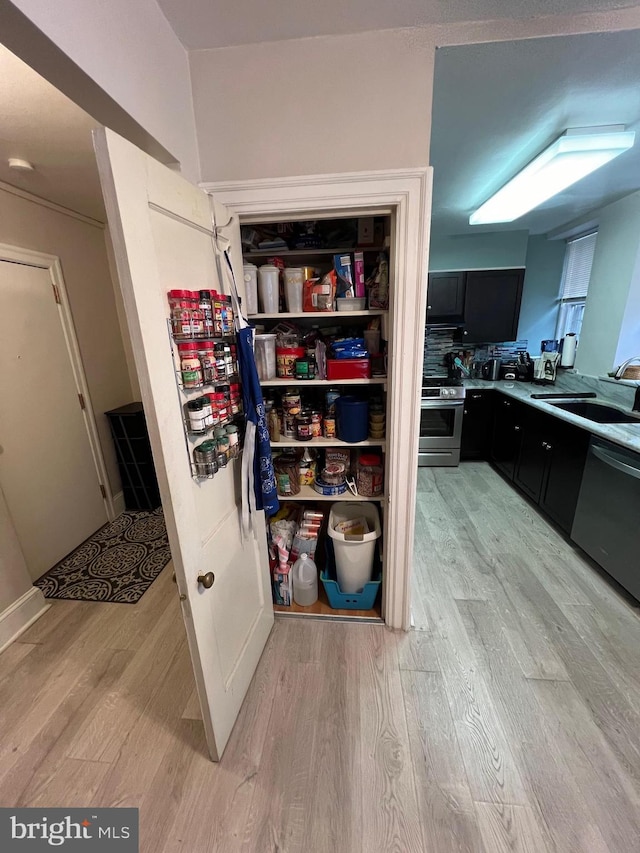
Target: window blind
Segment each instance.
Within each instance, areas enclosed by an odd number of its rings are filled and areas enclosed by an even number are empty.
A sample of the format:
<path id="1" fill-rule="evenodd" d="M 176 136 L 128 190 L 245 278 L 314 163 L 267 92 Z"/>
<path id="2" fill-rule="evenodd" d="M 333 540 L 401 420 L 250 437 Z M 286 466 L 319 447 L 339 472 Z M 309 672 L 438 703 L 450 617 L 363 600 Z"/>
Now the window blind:
<path id="1" fill-rule="evenodd" d="M 565 263 L 560 295 L 561 300 L 586 298 L 589 283 L 597 236 L 597 232 L 568 241 L 565 259 Z"/>

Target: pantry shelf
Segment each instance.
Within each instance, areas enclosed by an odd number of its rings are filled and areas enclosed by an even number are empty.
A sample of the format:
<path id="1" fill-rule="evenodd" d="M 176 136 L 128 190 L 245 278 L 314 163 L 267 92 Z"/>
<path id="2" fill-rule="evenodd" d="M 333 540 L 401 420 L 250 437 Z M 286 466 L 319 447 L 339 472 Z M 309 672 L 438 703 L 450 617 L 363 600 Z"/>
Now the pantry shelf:
<path id="1" fill-rule="evenodd" d="M 337 621 L 351 621 L 358 620 L 374 622 L 382 621 L 379 595 L 371 610 L 357 610 L 335 609 L 330 606 L 324 587 L 320 581 L 318 593 L 318 599 L 312 606 L 300 606 L 294 602 L 289 606 L 273 604 L 274 612 L 280 617 L 304 617 L 330 619 Z"/>
<path id="2" fill-rule="evenodd" d="M 362 317 L 379 316 L 388 313 L 386 309 L 362 309 L 364 310 L 346 311 L 298 312 L 261 313 L 248 315 L 249 321 L 268 319 L 292 319 L 319 320 L 328 318 L 353 317 Z"/>
<path id="3" fill-rule="evenodd" d="M 358 252 L 383 252 L 389 250 L 382 246 L 359 246 L 361 247 L 337 248 L 316 248 L 290 249 L 282 248 L 260 249 L 246 252 L 242 255 L 246 260 L 253 258 L 278 257 L 281 255 L 288 258 L 302 258 L 316 256 L 328 256 Z"/>
<path id="4" fill-rule="evenodd" d="M 316 492 L 314 488 L 310 486 L 300 486 L 300 492 L 296 495 L 290 495 L 286 496 L 278 495 L 279 500 L 283 502 L 296 501 L 327 501 L 331 502 L 344 501 L 358 501 L 382 502 L 385 500 L 384 496 L 376 497 L 355 496 L 348 488 L 345 494 L 335 495 L 322 495 Z"/>
<path id="5" fill-rule="evenodd" d="M 385 449 L 386 445 L 386 439 L 367 439 L 358 443 L 349 442 L 334 438 L 317 437 L 307 441 L 300 441 L 295 439 L 283 438 L 280 440 L 271 442 L 271 447 L 275 449 L 289 447 L 303 448 L 304 447 L 361 447 L 375 447 Z"/>
<path id="6" fill-rule="evenodd" d="M 284 379 L 278 379 L 278 378 L 260 381 L 260 385 L 264 387 L 295 386 L 302 388 L 306 387 L 321 386 L 356 385 L 385 385 L 388 380 L 387 376 L 367 378 L 322 380 L 318 379 L 310 380 L 297 380 L 293 377 Z"/>

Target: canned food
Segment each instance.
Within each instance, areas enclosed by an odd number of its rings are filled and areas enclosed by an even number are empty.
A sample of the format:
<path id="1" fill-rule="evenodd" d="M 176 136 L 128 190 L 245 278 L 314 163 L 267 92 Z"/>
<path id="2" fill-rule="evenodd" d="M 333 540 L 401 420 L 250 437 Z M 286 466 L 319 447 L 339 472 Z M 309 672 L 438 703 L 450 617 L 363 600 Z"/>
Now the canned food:
<path id="1" fill-rule="evenodd" d="M 336 434 L 336 420 L 334 415 L 326 415 L 324 418 L 323 426 L 324 438 L 335 438 Z"/>
<path id="2" fill-rule="evenodd" d="M 296 438 L 300 441 L 309 441 L 312 437 L 312 423 L 310 414 L 306 412 L 301 412 L 295 419 Z"/>
<path id="3" fill-rule="evenodd" d="M 322 437 L 322 414 L 317 411 L 311 411 L 311 423 L 312 437 L 315 438 Z"/>

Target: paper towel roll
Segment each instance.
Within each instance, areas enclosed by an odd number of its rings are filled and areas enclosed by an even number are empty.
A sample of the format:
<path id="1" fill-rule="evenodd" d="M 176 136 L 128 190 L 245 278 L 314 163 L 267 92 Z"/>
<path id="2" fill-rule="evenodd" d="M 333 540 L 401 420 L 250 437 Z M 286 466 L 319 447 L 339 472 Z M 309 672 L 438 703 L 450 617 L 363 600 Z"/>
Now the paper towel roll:
<path id="1" fill-rule="evenodd" d="M 565 368 L 570 368 L 574 367 L 577 344 L 577 337 L 575 333 L 568 333 L 564 338 L 561 356 L 560 367 Z"/>

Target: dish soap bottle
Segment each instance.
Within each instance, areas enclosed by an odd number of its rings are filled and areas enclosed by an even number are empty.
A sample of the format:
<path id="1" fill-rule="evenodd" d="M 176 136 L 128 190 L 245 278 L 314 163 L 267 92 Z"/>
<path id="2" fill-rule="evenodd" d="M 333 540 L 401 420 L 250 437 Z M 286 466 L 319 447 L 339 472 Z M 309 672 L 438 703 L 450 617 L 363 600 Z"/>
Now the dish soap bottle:
<path id="1" fill-rule="evenodd" d="M 303 553 L 295 563 L 293 567 L 293 595 L 295 603 L 301 606 L 309 606 L 315 603 L 318 598 L 318 572 L 315 562 L 310 558 L 308 554 Z"/>

